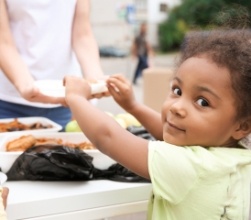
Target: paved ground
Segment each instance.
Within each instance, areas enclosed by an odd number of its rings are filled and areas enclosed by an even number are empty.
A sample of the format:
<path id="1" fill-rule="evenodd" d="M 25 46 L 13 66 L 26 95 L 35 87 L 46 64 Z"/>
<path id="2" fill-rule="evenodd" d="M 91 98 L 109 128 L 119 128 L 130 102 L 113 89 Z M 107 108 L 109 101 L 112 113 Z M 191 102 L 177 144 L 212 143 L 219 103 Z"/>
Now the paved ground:
<path id="1" fill-rule="evenodd" d="M 132 79 L 134 70 L 136 66 L 137 61 L 131 58 L 132 57 L 127 57 L 125 58 L 101 58 L 101 64 L 105 74 L 109 75 L 117 73 L 121 73 L 125 75 L 131 82 Z M 175 64 L 177 57 L 178 59 L 178 54 L 174 53 L 172 54 L 162 55 L 158 55 L 154 57 L 153 61 L 153 65 L 156 67 L 173 67 Z M 114 114 L 120 113 L 125 111 L 117 105 L 111 97 L 108 98 L 104 98 L 98 101 L 98 106 L 101 110 L 106 111 L 108 111 Z M 143 98 L 143 91 L 142 86 L 144 82 L 143 83 L 142 77 L 137 85 L 138 86 L 133 86 L 134 92 L 136 97 L 138 101 L 142 102 Z"/>

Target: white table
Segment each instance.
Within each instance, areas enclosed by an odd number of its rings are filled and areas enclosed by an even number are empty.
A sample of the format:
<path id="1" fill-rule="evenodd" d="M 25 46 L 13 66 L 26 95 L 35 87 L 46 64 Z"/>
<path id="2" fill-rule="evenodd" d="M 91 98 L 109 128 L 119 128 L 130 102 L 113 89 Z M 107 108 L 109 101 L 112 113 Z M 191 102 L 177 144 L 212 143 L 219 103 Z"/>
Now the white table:
<path id="1" fill-rule="evenodd" d="M 33 220 L 92 220 L 146 211 L 147 207 L 147 203 L 152 188 L 150 183 L 126 183 L 104 180 L 99 180 L 97 181 L 52 182 L 30 181 L 12 181 L 5 183 L 5 186 L 9 187 L 10 191 L 7 210 L 8 220 L 26 219 Z"/>

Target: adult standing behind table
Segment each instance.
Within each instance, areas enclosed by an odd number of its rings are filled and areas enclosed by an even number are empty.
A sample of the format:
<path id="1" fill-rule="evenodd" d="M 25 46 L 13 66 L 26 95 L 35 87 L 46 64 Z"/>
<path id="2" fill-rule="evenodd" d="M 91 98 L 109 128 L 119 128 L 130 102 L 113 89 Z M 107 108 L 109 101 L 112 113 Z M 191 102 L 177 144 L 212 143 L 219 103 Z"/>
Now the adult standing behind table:
<path id="1" fill-rule="evenodd" d="M 136 36 L 133 42 L 132 49 L 132 54 L 133 56 L 138 58 L 138 62 L 134 73 L 133 80 L 133 84 L 135 84 L 137 83 L 137 79 L 142 75 L 142 71 L 150 66 L 149 58 L 153 55 L 153 50 L 151 46 L 147 40 L 147 25 L 145 22 L 140 25 L 140 27 L 139 34 Z"/>
<path id="2" fill-rule="evenodd" d="M 60 124 L 64 127 L 71 118 L 71 111 L 60 104 L 63 103 L 62 98 L 43 95 L 34 84 L 35 80 L 63 79 L 65 75 L 72 74 L 81 76 L 81 73 L 87 79 L 94 80 L 100 78 L 103 74 L 100 64 L 98 48 L 92 32 L 89 18 L 90 4 L 90 0 L 0 0 L 0 66 L 2 70 L 0 73 L 0 118 L 9 118 L 35 116 L 41 116 L 46 117 Z"/>

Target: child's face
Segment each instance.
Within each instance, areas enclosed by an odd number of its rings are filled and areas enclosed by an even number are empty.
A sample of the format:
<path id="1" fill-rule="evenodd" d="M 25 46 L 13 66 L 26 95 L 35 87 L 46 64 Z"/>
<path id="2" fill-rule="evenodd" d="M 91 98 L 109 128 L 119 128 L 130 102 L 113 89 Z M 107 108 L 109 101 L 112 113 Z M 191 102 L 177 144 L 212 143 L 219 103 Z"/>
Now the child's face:
<path id="1" fill-rule="evenodd" d="M 174 78 L 171 83 L 171 90 L 163 106 L 162 112 L 163 128 L 163 137 L 166 142 L 176 145 L 183 146 L 193 145 L 208 146 L 227 146 L 231 145 L 235 142 L 232 137 L 233 133 L 236 129 L 238 125 L 236 118 L 236 110 L 235 106 L 234 93 L 231 87 L 230 75 L 228 69 L 218 66 L 209 59 L 193 57 L 186 60 L 179 68 Z"/>

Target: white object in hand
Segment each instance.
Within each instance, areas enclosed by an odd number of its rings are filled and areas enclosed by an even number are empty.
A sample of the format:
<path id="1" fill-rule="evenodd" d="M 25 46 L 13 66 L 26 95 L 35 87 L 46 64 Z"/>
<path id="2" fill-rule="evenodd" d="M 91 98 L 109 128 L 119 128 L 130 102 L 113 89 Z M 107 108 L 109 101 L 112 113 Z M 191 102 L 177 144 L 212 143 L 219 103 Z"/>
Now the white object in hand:
<path id="1" fill-rule="evenodd" d="M 37 80 L 39 81 L 35 81 L 35 84 L 44 95 L 58 97 L 64 97 L 65 95 L 65 88 L 63 85 L 63 81 L 61 80 Z M 95 94 L 100 93 L 108 91 L 107 90 L 106 82 L 102 80 L 101 82 L 101 80 L 94 83 L 90 83 L 91 90 L 91 94 Z"/>
<path id="2" fill-rule="evenodd" d="M 63 81 L 61 80 L 37 80 L 39 81 L 35 81 L 35 85 L 39 88 L 40 92 L 44 94 L 44 95 L 56 97 L 64 97 L 65 95 L 65 87 L 63 85 Z"/>
<path id="3" fill-rule="evenodd" d="M 108 91 L 107 90 L 106 82 L 104 81 L 99 81 L 95 83 L 92 83 L 90 84 L 91 88 L 91 94 L 96 94 L 104 92 Z"/>
<path id="4" fill-rule="evenodd" d="M 7 175 L 5 173 L 1 172 L 0 173 L 0 186 L 2 186 L 7 180 Z"/>

